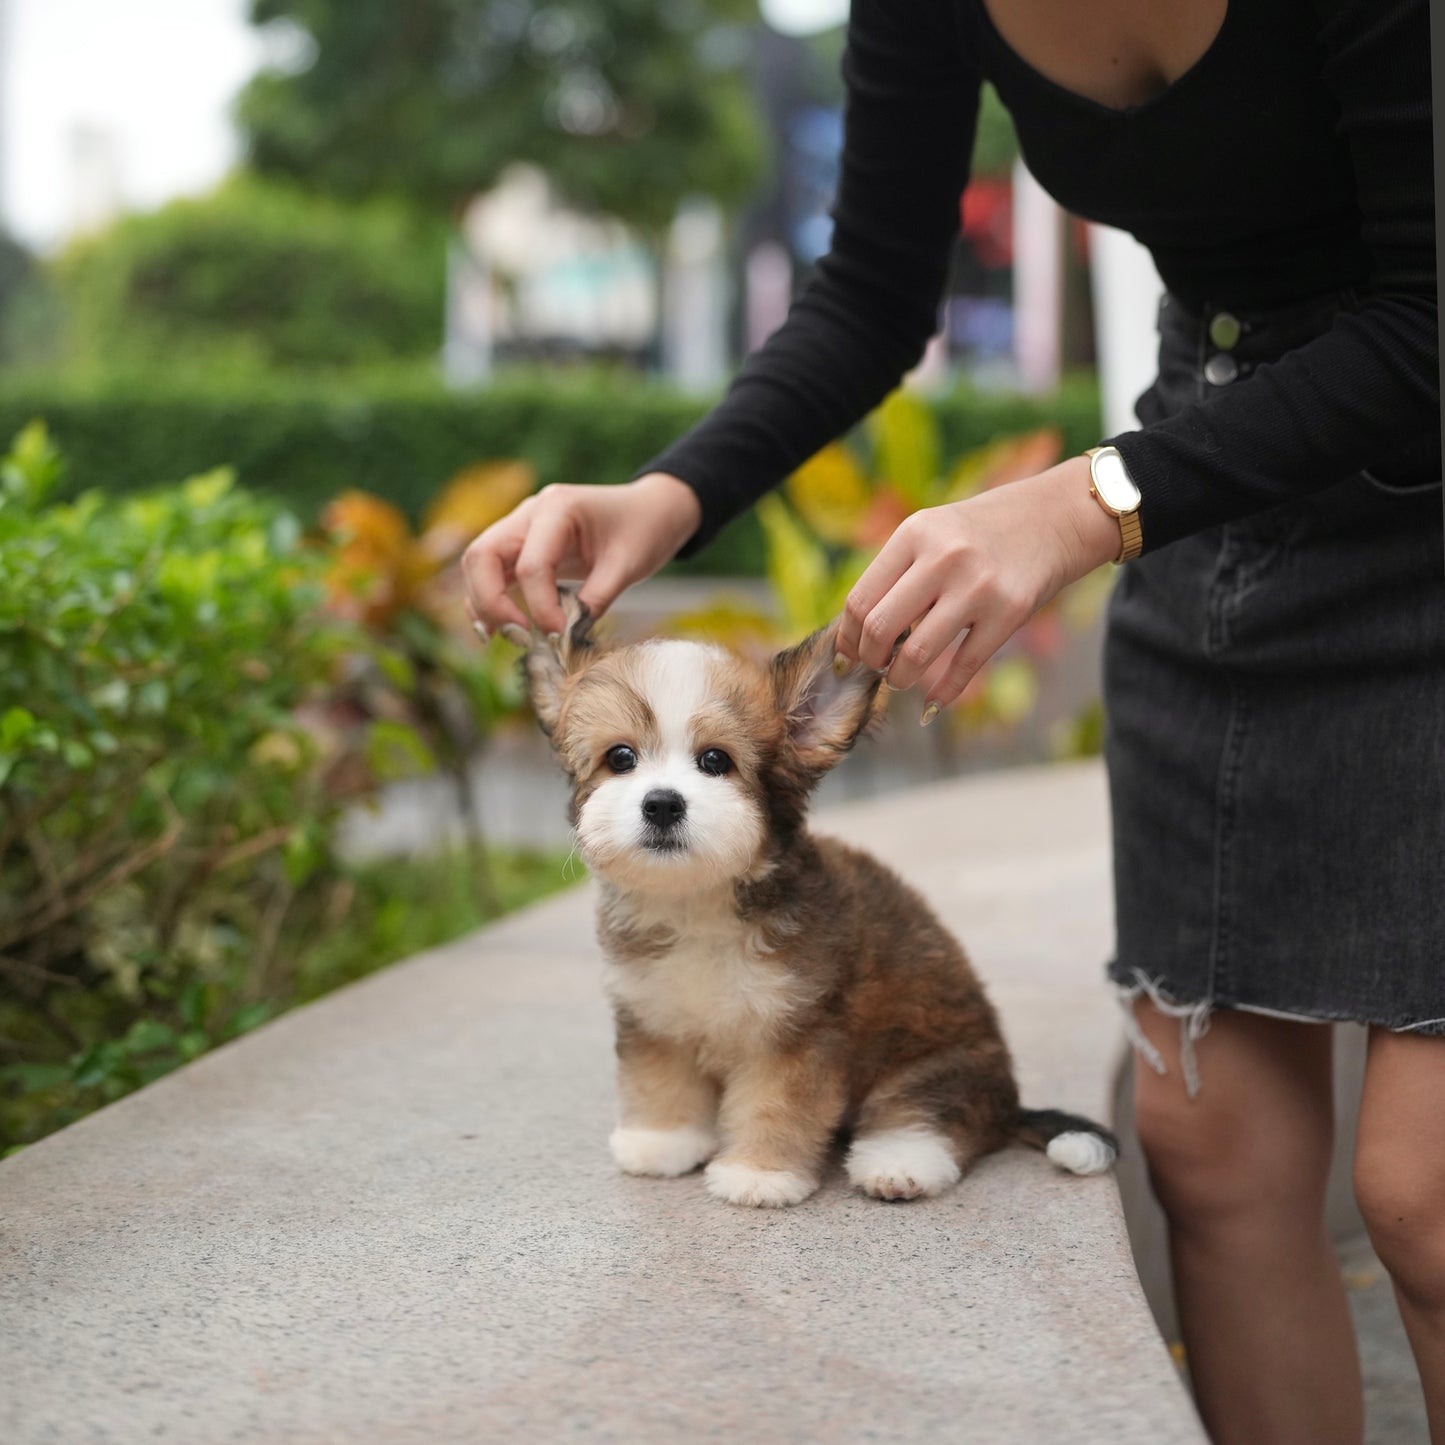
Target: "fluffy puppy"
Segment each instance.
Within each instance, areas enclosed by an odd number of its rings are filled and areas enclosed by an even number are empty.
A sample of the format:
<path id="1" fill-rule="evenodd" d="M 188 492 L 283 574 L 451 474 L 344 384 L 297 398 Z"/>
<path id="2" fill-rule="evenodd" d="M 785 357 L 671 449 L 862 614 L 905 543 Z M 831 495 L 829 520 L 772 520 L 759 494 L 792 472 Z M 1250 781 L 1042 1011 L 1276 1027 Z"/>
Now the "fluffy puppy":
<path id="1" fill-rule="evenodd" d="M 997 1016 L 961 948 L 919 895 L 875 858 L 807 831 L 804 818 L 811 790 L 852 746 L 883 706 L 882 676 L 865 668 L 835 669 L 834 625 L 757 667 L 713 645 L 662 639 L 610 649 L 592 642 L 589 617 L 570 596 L 568 629 L 550 640 L 534 635 L 524 665 L 533 707 L 572 782 L 570 813 L 580 853 L 600 884 L 599 934 L 615 1021 L 621 1118 L 610 1139 L 615 1160 L 626 1173 L 675 1177 L 706 1163 L 706 1187 L 718 1198 L 746 1207 L 796 1205 L 817 1189 L 834 1135 L 851 1134 L 845 1165 L 852 1184 L 878 1199 L 900 1200 L 940 1194 L 980 1156 L 1022 1138 L 1078 1174 L 1107 1169 L 1117 1150 L 1112 1136 L 1096 1124 L 1054 1111 L 1022 1111 Z"/>

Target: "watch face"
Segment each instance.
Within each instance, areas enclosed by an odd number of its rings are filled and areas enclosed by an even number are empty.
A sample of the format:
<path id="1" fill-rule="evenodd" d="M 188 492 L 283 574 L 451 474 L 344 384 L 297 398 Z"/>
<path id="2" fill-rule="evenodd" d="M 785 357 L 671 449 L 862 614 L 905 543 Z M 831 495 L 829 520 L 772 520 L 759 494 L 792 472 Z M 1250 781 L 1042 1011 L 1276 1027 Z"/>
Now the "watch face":
<path id="1" fill-rule="evenodd" d="M 1101 498 L 1110 509 L 1118 513 L 1131 512 L 1139 507 L 1141 500 L 1140 491 L 1128 473 L 1121 455 L 1116 449 L 1109 448 L 1100 452 L 1093 458 L 1092 475 L 1095 488 Z"/>

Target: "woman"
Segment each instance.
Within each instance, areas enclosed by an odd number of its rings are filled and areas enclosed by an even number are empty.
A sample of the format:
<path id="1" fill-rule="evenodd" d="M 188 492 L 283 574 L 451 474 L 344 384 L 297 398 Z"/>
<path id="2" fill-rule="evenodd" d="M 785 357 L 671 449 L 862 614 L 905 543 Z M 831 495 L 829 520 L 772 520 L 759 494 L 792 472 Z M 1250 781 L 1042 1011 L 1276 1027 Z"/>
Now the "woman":
<path id="1" fill-rule="evenodd" d="M 1445 570 L 1442 555 L 1428 36 L 1424 0 L 855 0 L 848 33 L 846 134 L 833 247 L 815 283 L 709 417 L 625 487 L 549 487 L 476 540 L 465 559 L 472 605 L 484 628 L 527 622 L 505 591 L 513 582 L 543 629 L 560 628 L 554 579 L 574 575 L 594 612 L 675 555 L 684 555 L 881 400 L 917 358 L 934 325 L 984 76 L 999 88 L 1033 172 L 1071 211 L 1129 229 L 1150 248 L 1170 293 L 1161 312 L 1160 378 L 1138 403 L 1142 428 L 1012 486 L 916 515 L 900 526 L 850 595 L 838 644 L 847 658 L 882 668 L 896 634 L 916 623 L 888 680 L 921 690 L 925 724 L 1056 590 L 1108 560 L 1126 558 L 1110 608 L 1105 674 L 1119 951 L 1111 967 L 1139 1047 L 1136 1121 L 1164 1210 L 1196 1400 L 1217 1442 L 1347 1442 L 1361 1439 L 1360 1367 L 1322 1208 L 1332 1132 L 1330 1019 L 1372 1025 L 1355 1168 L 1357 1195 L 1375 1247 L 1391 1275 L 1423 1380 L 1435 1445 L 1445 1445 L 1445 868 Z"/>

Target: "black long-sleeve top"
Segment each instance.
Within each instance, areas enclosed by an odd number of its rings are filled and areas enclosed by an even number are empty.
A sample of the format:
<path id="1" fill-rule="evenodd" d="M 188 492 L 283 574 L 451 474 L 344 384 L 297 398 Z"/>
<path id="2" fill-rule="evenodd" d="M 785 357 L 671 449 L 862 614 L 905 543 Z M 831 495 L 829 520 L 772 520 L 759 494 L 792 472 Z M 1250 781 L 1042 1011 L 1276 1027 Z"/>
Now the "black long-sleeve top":
<path id="1" fill-rule="evenodd" d="M 991 79 L 1013 117 L 1023 154 L 1034 176 L 1071 212 L 1128 230 L 1150 249 L 1167 288 L 1193 308 L 1257 309 L 1351 288 L 1360 298 L 1321 336 L 1162 421 L 1113 438 L 1140 487 L 1145 550 L 1370 468 L 1440 467 L 1428 10 L 1424 0 L 1231 0 L 1219 34 L 1197 63 L 1157 98 L 1120 111 L 1082 97 L 1045 78 L 1002 41 L 980 0 L 853 0 L 844 59 L 845 131 L 832 249 L 778 331 L 748 360 L 719 406 L 645 468 L 684 479 L 701 499 L 703 524 L 680 554 L 689 555 L 820 447 L 859 421 L 916 363 L 933 331 L 972 150 L 981 80 Z"/>

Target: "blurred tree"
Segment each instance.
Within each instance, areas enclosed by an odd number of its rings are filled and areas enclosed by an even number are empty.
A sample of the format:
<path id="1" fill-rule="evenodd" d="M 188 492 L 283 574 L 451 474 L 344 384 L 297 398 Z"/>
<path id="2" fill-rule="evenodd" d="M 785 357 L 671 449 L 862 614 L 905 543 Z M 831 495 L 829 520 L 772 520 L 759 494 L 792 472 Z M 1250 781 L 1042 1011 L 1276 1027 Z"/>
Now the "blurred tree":
<path id="1" fill-rule="evenodd" d="M 58 325 L 57 302 L 40 267 L 32 254 L 19 242 L 0 230 L 0 366 L 10 366 L 48 358 L 53 350 L 52 337 Z"/>
<path id="2" fill-rule="evenodd" d="M 198 371 L 245 367 L 343 367 L 433 356 L 441 341 L 445 225 L 406 206 L 380 201 L 348 206 L 289 183 L 266 181 L 242 174 L 205 196 L 174 201 L 152 213 L 124 217 L 100 234 L 74 242 L 53 268 L 65 305 L 70 360 L 109 367 Z"/>
<path id="3" fill-rule="evenodd" d="M 992 85 L 985 82 L 981 90 L 978 124 L 970 174 L 976 177 L 1007 179 L 1020 152 L 1012 119 Z"/>
<path id="4" fill-rule="evenodd" d="M 508 163 L 527 160 L 542 169 L 570 204 L 621 218 L 654 238 L 670 223 L 682 196 L 702 193 L 726 205 L 744 198 L 756 183 L 765 148 L 747 80 L 748 26 L 756 20 L 756 0 L 323 0 L 251 0 L 251 21 L 290 43 L 299 63 L 262 71 L 239 97 L 238 114 L 256 170 L 289 174 L 344 197 L 393 194 L 453 214 L 474 194 L 490 188 Z"/>

